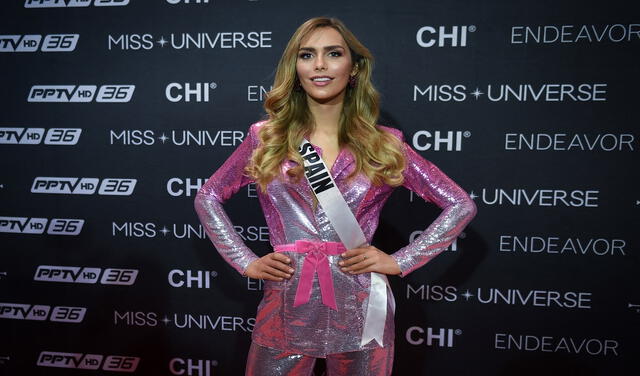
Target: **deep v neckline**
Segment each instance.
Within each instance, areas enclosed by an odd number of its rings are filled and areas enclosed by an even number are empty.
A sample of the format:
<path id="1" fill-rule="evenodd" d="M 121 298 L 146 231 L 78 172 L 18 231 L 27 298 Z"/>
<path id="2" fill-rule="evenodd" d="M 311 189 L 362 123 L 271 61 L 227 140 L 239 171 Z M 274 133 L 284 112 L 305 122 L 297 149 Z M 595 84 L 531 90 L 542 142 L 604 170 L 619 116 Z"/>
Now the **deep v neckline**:
<path id="1" fill-rule="evenodd" d="M 327 167 L 329 171 L 332 175 L 333 177 L 333 172 L 334 168 L 336 165 L 343 152 L 344 148 L 340 148 L 335 158 L 330 166 L 328 165 L 326 160 L 323 157 L 323 160 L 327 166 Z M 321 157 L 322 159 L 322 154 Z"/>
<path id="2" fill-rule="evenodd" d="M 341 147 L 331 165 L 329 165 L 324 157 L 324 152 L 323 148 L 313 143 L 309 140 L 309 142 L 316 150 L 320 156 L 323 162 L 326 166 L 329 172 L 332 176 L 333 177 L 334 176 L 333 172 L 334 168 L 341 157 L 346 147 Z"/>

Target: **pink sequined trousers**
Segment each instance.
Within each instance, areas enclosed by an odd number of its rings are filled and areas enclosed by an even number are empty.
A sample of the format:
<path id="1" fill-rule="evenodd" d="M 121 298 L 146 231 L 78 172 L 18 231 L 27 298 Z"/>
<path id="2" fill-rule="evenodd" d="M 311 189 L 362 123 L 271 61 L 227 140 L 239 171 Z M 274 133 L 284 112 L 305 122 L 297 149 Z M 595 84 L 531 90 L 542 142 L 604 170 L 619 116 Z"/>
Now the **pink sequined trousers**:
<path id="1" fill-rule="evenodd" d="M 312 376 L 316 358 L 299 354 L 264 347 L 252 342 L 248 356 L 245 376 Z M 387 376 L 391 375 L 394 353 L 393 345 L 386 347 L 360 351 L 326 355 L 326 376 Z"/>

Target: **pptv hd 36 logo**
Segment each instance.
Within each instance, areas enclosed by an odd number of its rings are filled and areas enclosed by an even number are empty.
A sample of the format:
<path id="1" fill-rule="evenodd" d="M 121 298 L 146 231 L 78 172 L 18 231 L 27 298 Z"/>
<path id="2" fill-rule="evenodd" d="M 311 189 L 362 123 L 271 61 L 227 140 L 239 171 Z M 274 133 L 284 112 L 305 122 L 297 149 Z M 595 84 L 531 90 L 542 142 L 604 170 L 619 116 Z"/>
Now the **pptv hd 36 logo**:
<path id="1" fill-rule="evenodd" d="M 135 89 L 135 85 L 103 85 L 98 88 L 96 85 L 33 85 L 28 96 L 28 102 L 91 102 L 95 98 L 95 102 L 101 102 L 122 103 L 130 101 Z"/>
<path id="2" fill-rule="evenodd" d="M 132 194 L 138 179 L 106 178 L 101 181 L 97 178 L 56 177 L 36 177 L 33 182 L 31 193 L 71 194 L 91 195 L 97 193 L 100 195 L 115 195 L 128 196 Z"/>
<path id="3" fill-rule="evenodd" d="M 83 321 L 87 309 L 84 307 L 76 307 L 56 306 L 52 307 L 47 305 L 38 305 L 7 303 L 0 303 L 0 318 L 13 319 L 43 321 L 49 320 L 55 322 L 79 323 Z"/>
<path id="4" fill-rule="evenodd" d="M 79 283 L 86 284 L 95 284 L 99 281 L 101 284 L 114 285 L 133 285 L 137 277 L 138 273 L 138 269 L 126 269 L 106 268 L 106 269 L 90 267 L 64 266 L 39 265 L 33 278 L 35 281 L 54 282 Z"/>
<path id="5" fill-rule="evenodd" d="M 0 52 L 34 52 L 38 51 L 47 52 L 67 52 L 74 51 L 76 47 L 79 38 L 79 34 L 49 34 L 44 36 L 37 34 L 29 34 L 25 35 L 0 35 Z"/>
<path id="6" fill-rule="evenodd" d="M 22 217 L 0 217 L 0 233 L 44 234 L 46 228 L 46 234 L 55 235 L 78 235 L 81 231 L 84 223 L 84 219 L 74 219 L 54 218 L 50 220 L 46 218 Z"/>
<path id="7" fill-rule="evenodd" d="M 0 144 L 39 144 L 43 142 L 47 145 L 76 145 L 79 139 L 82 131 L 82 128 L 51 128 L 45 131 L 45 128 L 36 128 L 7 127 L 3 128 L 0 128 Z"/>
<path id="8" fill-rule="evenodd" d="M 104 6 L 124 6 L 129 4 L 129 0 L 58 0 L 25 0 L 24 7 L 27 8 L 53 8 L 76 7 L 88 7 L 92 4 L 97 7 Z"/>
<path id="9" fill-rule="evenodd" d="M 70 353 L 42 351 L 39 356 L 37 362 L 37 366 L 65 368 L 73 368 L 91 370 L 96 370 L 101 369 L 106 371 L 125 372 L 135 372 L 141 358 L 128 356 L 119 356 L 113 355 L 107 356 L 95 354 Z"/>

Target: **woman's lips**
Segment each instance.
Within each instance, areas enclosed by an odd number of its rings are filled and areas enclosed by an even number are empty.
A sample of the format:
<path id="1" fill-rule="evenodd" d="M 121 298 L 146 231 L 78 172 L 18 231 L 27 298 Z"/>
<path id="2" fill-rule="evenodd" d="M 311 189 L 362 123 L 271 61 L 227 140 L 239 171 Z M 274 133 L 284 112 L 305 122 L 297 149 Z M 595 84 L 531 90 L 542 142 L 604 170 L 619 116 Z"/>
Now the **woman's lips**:
<path id="1" fill-rule="evenodd" d="M 325 76 L 320 76 L 316 77 L 312 77 L 311 80 L 313 84 L 314 85 L 320 87 L 330 84 L 333 79 L 333 78 Z"/>

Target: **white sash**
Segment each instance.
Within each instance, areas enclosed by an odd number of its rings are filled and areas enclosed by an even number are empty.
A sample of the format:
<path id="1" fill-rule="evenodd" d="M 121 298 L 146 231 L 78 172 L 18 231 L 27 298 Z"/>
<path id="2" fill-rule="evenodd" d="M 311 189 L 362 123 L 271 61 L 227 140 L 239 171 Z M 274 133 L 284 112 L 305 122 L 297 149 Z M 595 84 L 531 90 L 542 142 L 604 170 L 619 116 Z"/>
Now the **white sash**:
<path id="1" fill-rule="evenodd" d="M 315 150 L 309 141 L 303 138 L 299 148 L 299 152 L 303 158 L 306 178 L 317 198 L 320 205 L 323 209 L 340 239 L 347 249 L 357 248 L 367 244 L 366 238 L 354 215 L 348 206 L 343 196 L 337 187 L 325 163 Z M 395 312 L 395 304 L 386 275 L 371 271 L 371 283 L 368 304 L 361 342 L 361 347 L 375 339 L 382 348 L 383 342 L 384 330 L 387 312 L 387 287 L 390 291 L 392 312 Z"/>

